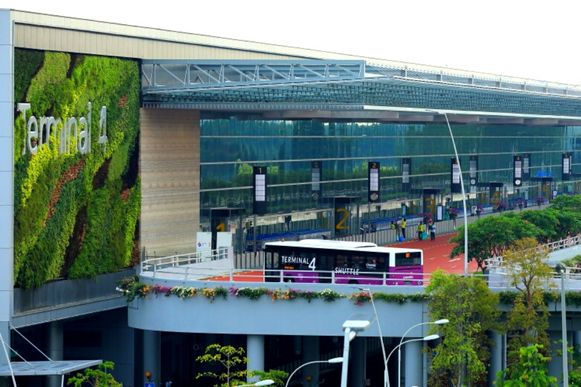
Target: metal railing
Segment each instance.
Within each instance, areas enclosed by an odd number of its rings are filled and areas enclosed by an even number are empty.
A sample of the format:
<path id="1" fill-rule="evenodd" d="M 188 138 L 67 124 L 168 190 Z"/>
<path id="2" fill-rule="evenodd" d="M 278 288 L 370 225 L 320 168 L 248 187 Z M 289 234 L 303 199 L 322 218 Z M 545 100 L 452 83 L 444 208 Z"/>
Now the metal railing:
<path id="1" fill-rule="evenodd" d="M 189 271 L 193 272 L 198 269 L 200 264 L 209 264 L 218 261 L 224 261 L 232 257 L 232 248 L 227 247 L 214 250 L 198 251 L 198 252 L 151 258 L 142 260 L 140 265 L 141 273 L 152 273 L 152 277 L 156 277 L 158 272 L 163 273 L 175 273 L 184 272 L 187 279 Z"/>
<path id="2" fill-rule="evenodd" d="M 577 234 L 577 235 L 562 239 L 562 240 L 551 242 L 544 245 L 546 247 L 552 252 L 553 251 L 559 250 L 561 249 L 579 245 L 581 244 L 581 234 Z"/>
<path id="3" fill-rule="evenodd" d="M 581 245 L 581 233 L 576 235 L 556 241 L 550 242 L 545 244 L 541 246 L 547 248 L 549 252 L 552 252 L 576 246 Z M 494 256 L 496 257 L 491 257 L 485 260 L 486 264 L 488 268 L 499 268 L 503 266 L 503 256 Z"/>

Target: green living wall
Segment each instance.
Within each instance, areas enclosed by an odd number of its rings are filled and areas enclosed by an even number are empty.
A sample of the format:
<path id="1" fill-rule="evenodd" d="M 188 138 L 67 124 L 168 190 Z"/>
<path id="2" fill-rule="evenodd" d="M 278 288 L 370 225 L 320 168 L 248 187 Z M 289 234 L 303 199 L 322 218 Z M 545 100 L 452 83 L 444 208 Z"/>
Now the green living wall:
<path id="1" fill-rule="evenodd" d="M 138 62 L 124 59 L 16 49 L 15 54 L 15 101 L 14 146 L 15 172 L 15 216 L 14 273 L 16 286 L 29 288 L 39 286 L 51 280 L 62 278 L 86 278 L 114 271 L 130 266 L 138 260 L 138 227 L 140 204 L 140 188 L 137 170 L 139 118 L 139 94 L 140 86 Z"/>

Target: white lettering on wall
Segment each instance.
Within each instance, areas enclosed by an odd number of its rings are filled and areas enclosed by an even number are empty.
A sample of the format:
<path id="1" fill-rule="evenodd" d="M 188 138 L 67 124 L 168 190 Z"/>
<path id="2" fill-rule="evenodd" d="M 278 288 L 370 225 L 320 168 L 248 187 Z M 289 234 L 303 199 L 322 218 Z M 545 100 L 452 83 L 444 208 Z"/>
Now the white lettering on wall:
<path id="1" fill-rule="evenodd" d="M 26 124 L 26 132 L 22 149 L 23 156 L 27 153 L 36 154 L 40 146 L 45 145 L 49 145 L 51 140 L 51 134 L 58 140 L 58 148 L 60 154 L 65 154 L 73 152 L 85 155 L 91 152 L 92 147 L 91 138 L 92 112 L 92 102 L 87 102 L 87 116 L 75 117 L 56 118 L 52 116 L 42 116 L 38 118 L 32 115 L 27 118 L 27 113 L 31 108 L 31 103 L 17 103 L 17 109 Z M 104 147 L 108 141 L 106 128 L 107 124 L 107 111 L 106 106 L 102 106 L 99 113 L 99 132 L 98 143 Z"/>

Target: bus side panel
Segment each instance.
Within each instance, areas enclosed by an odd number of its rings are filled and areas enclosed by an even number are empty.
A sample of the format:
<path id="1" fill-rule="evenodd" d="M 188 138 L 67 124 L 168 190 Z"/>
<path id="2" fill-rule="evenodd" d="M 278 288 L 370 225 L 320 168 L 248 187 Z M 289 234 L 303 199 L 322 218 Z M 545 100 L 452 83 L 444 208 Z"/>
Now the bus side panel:
<path id="1" fill-rule="evenodd" d="M 335 273 L 335 284 L 349 284 L 372 285 L 383 285 L 383 274 L 371 274 L 373 273 L 365 274 L 343 274 Z"/>
<path id="2" fill-rule="evenodd" d="M 284 282 L 308 283 L 319 283 L 319 273 L 314 271 L 296 270 L 284 270 L 283 273 Z"/>
<path id="3" fill-rule="evenodd" d="M 402 266 L 400 267 L 391 267 L 387 281 L 387 285 L 412 285 L 419 286 L 423 285 L 423 270 L 421 266 Z"/>

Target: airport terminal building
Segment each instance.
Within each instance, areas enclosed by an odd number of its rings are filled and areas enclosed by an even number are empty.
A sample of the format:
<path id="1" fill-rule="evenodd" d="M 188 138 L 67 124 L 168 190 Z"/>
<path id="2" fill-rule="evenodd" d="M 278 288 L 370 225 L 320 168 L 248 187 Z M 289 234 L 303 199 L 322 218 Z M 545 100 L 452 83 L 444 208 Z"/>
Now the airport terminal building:
<path id="1" fill-rule="evenodd" d="M 28 347 L 23 336 L 38 344 L 53 360 L 104 359 L 116 361 L 116 376 L 128 386 L 142 385 L 144 371 L 152 371 L 157 384 L 171 380 L 176 385 L 194 385 L 195 359 L 207 344 L 220 341 L 245 346 L 254 369 L 295 369 L 301 362 L 332 357 L 343 347 L 341 323 L 353 315 L 372 311 L 344 300 L 336 304 L 274 303 L 269 300 L 213 300 L 155 297 L 128 302 L 115 288 L 147 258 L 192 253 L 203 244 L 197 236 L 209 231 L 211 247 L 218 248 L 216 232 L 229 232 L 235 253 L 262 250 L 261 241 L 315 235 L 333 238 L 379 229 L 400 216 L 446 220 L 460 205 L 463 190 L 471 211 L 494 211 L 543 203 L 558 194 L 580 192 L 581 89 L 568 85 L 253 42 L 11 10 L 0 10 L 0 332 L 4 342 L 34 361 L 39 355 Z M 374 385 L 384 375 L 380 348 L 369 340 L 354 343 L 350 386 Z M 407 327 L 429 318 L 423 304 L 380 309 L 384 336 L 396 343 Z M 419 343 L 405 350 L 405 385 L 426 385 L 426 361 Z M 152 286 L 210 286 L 202 279 L 141 277 Z M 302 380 L 302 386 L 331 385 L 337 375 L 323 366 Z M 23 385 L 43 385 L 44 378 L 22 379 Z M 372 338 L 382 332 L 372 327 L 360 335 Z M 222 287 L 231 289 L 242 286 L 228 280 Z M 51 375 L 60 375 L 65 369 L 56 364 Z M 2 353 L 0 366 L 8 362 Z"/>

